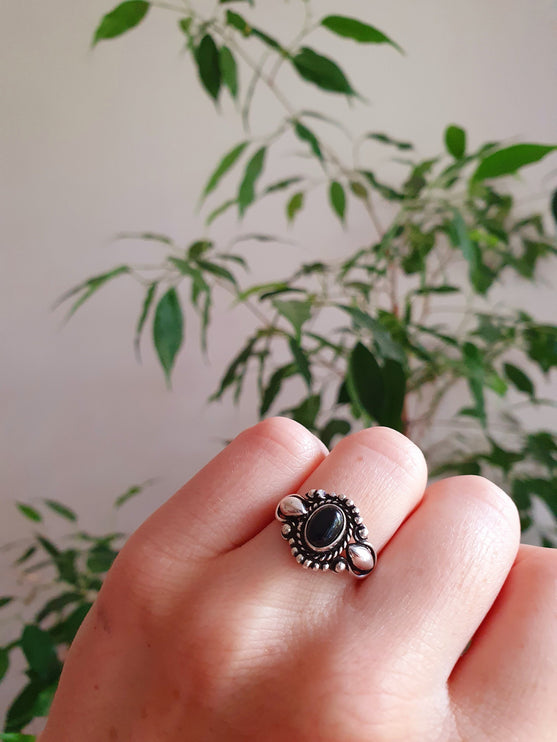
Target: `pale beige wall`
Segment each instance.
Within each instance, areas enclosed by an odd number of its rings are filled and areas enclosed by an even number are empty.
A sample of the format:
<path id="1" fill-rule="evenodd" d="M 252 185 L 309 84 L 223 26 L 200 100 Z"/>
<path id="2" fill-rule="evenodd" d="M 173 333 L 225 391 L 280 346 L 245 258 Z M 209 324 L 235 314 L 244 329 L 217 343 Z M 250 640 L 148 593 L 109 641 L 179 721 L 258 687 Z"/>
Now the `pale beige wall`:
<path id="1" fill-rule="evenodd" d="M 85 306 L 67 326 L 61 327 L 62 313 L 48 310 L 56 296 L 76 282 L 110 264 L 147 256 L 144 248 L 112 244 L 111 237 L 121 230 L 159 230 L 183 241 L 196 236 L 201 225 L 192 210 L 201 184 L 218 156 L 241 136 L 229 105 L 219 119 L 183 55 L 173 19 L 159 11 L 128 37 L 89 50 L 92 31 L 111 2 L 73 0 L 3 2 L 0 12 L 0 47 L 2 51 L 2 209 L 0 272 L 1 421 L 0 543 L 25 531 L 11 501 L 58 498 L 76 507 L 91 530 L 114 527 L 107 509 L 113 497 L 132 483 L 154 476 L 161 477 L 149 493 L 121 515 L 120 527 L 131 528 L 218 450 L 221 442 L 255 420 L 252 393 L 238 410 L 228 403 L 208 406 L 204 403 L 249 321 L 242 313 L 220 314 L 211 341 L 209 366 L 199 357 L 193 320 L 188 325 L 188 350 L 178 361 L 172 394 L 168 392 L 148 342 L 142 367 L 134 361 L 130 340 L 141 300 L 137 287 L 123 278 Z M 405 0 L 381 0 L 370 5 L 350 0 L 341 4 L 340 13 L 362 15 L 395 38 L 408 51 L 405 58 L 386 48 L 369 52 L 353 43 L 328 39 L 358 87 L 370 97 L 371 107 L 352 110 L 336 99 L 323 99 L 332 112 L 347 118 L 353 131 L 373 128 L 415 140 L 424 156 L 441 148 L 442 128 L 454 120 L 467 128 L 473 145 L 491 138 L 513 137 L 550 143 L 557 140 L 557 4 L 551 0 L 470 0 L 466 3 Z M 293 233 L 307 256 L 332 255 L 359 244 L 362 226 L 355 216 L 346 235 L 328 218 L 322 219 L 324 204 L 315 198 Z M 300 253 L 259 247 L 250 251 L 263 276 L 276 276 Z M 266 18 L 279 35 L 301 3 L 266 2 Z M 283 232 L 285 224 L 267 204 L 248 218 L 247 228 Z M 553 316 L 551 291 L 522 290 L 521 301 L 540 316 Z M 555 183 L 556 159 L 529 174 L 532 193 L 539 194 Z M 274 110 L 265 98 L 255 117 L 261 130 Z M 231 218 L 214 232 L 221 240 L 238 229 Z M 318 0 L 324 12 L 339 11 L 339 3 Z M 310 88 L 299 87 L 293 97 L 303 104 Z"/>

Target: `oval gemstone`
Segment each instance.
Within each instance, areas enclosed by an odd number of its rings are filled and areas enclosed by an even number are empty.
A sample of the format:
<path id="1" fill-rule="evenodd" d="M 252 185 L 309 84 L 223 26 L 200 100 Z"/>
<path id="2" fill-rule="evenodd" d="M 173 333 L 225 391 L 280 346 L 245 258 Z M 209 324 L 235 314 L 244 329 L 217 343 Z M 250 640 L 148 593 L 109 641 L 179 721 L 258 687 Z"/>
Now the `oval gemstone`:
<path id="1" fill-rule="evenodd" d="M 337 506 L 333 504 L 325 504 L 314 511 L 307 521 L 305 531 L 305 538 L 310 547 L 316 550 L 323 550 L 332 546 L 339 541 L 345 530 L 345 516 L 342 510 Z"/>

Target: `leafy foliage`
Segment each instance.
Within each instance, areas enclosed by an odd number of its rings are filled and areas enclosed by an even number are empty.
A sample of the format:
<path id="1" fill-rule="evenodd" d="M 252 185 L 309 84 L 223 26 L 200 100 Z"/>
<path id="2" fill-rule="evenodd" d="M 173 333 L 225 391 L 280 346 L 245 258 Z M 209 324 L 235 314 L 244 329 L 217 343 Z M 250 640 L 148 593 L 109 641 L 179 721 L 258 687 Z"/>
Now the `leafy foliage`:
<path id="1" fill-rule="evenodd" d="M 318 103 L 325 92 L 358 104 L 361 100 L 339 62 L 314 48 L 308 37 L 314 32 L 365 45 L 370 55 L 401 51 L 400 45 L 374 26 L 355 18 L 331 14 L 314 23 L 306 1 L 303 25 L 285 42 L 252 21 L 253 7 L 241 16 L 224 0 L 202 16 L 192 9 L 181 13 L 176 26 L 205 93 L 216 103 L 229 93 L 244 122 L 245 137 L 218 160 L 200 193 L 207 228 L 184 246 L 165 235 L 150 233 L 122 235 L 149 243 L 164 256 L 149 267 L 121 265 L 84 281 L 60 298 L 71 303 L 70 315 L 101 288 L 122 274 L 140 283 L 142 293 L 134 339 L 135 348 L 150 323 L 154 347 L 168 382 L 184 344 L 184 323 L 191 310 L 199 316 L 202 349 L 206 348 L 214 295 L 221 291 L 254 314 L 254 327 L 222 374 L 212 402 L 229 395 L 238 403 L 246 383 L 256 384 L 260 416 L 275 412 L 290 415 L 320 436 L 327 446 L 358 427 L 377 423 L 398 429 L 425 447 L 433 473 L 485 473 L 512 494 L 524 525 L 541 543 L 557 545 L 557 439 L 551 431 L 522 429 L 519 410 L 554 403 L 539 396 L 540 380 L 557 367 L 557 326 L 534 319 L 524 308 L 491 304 L 491 290 L 511 280 L 533 282 L 557 254 L 557 240 L 540 213 L 525 213 L 506 180 L 556 151 L 552 144 L 488 142 L 472 152 L 465 128 L 453 123 L 443 132 L 444 153 L 422 159 L 408 140 L 373 130 L 353 139 L 345 126 L 309 103 L 298 111 L 281 86 L 283 70 Z M 14 643 L 0 649 L 0 676 L 7 671 L 11 651 L 23 651 L 29 666 L 29 682 L 12 706 L 6 731 L 21 731 L 29 719 L 47 709 L 59 664 L 59 648 L 72 639 L 118 549 L 118 533 L 99 538 L 76 534 L 71 545 L 53 544 L 41 530 L 16 561 L 19 570 L 52 569 L 57 587 Z M 291 225 L 307 204 L 310 195 L 343 226 L 353 215 L 370 221 L 359 246 L 333 260 L 302 263 L 293 272 L 263 284 L 246 282 L 243 273 L 250 265 L 240 246 L 258 240 L 262 250 L 285 239 L 247 233 L 221 245 L 209 236 L 212 223 L 235 207 L 241 219 L 263 199 L 272 201 Z M 141 23 L 150 4 L 129 1 L 121 4 L 101 20 L 93 42 L 118 36 Z M 283 110 L 270 131 L 257 136 L 251 132 L 250 111 L 261 86 Z M 50 500 L 39 507 L 20 502 L 20 512 L 37 528 L 47 511 L 73 524 L 74 512 Z M 351 141 L 350 158 L 329 143 L 327 131 L 332 125 Z M 381 165 L 390 154 L 400 170 L 397 179 L 384 178 Z M 555 517 L 552 525 L 536 521 L 534 507 L 542 505 Z M 273 179 L 272 164 L 277 154 L 291 170 Z M 141 491 L 139 485 L 124 492 L 115 504 L 119 506 Z M 284 139 L 298 144 L 296 154 L 284 157 Z M 557 225 L 557 190 L 547 201 Z M 0 605 L 8 612 L 14 596 L 3 596 Z M 463 405 L 444 420 L 456 399 Z"/>

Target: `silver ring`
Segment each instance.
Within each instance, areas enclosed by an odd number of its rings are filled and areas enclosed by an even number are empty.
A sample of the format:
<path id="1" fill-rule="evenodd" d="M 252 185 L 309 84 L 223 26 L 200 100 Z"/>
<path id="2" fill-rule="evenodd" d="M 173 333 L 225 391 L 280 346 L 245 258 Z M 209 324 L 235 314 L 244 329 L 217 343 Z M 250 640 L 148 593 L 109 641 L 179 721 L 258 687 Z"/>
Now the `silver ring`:
<path id="1" fill-rule="evenodd" d="M 277 505 L 275 516 L 283 524 L 281 530 L 283 538 L 288 541 L 291 551 L 297 562 L 306 568 L 316 570 L 332 570 L 339 573 L 348 569 L 355 577 L 362 578 L 368 575 L 374 568 L 377 560 L 376 552 L 367 540 L 368 532 L 354 502 L 342 494 L 328 493 L 321 489 L 312 489 L 304 495 L 291 494 L 285 497 Z"/>

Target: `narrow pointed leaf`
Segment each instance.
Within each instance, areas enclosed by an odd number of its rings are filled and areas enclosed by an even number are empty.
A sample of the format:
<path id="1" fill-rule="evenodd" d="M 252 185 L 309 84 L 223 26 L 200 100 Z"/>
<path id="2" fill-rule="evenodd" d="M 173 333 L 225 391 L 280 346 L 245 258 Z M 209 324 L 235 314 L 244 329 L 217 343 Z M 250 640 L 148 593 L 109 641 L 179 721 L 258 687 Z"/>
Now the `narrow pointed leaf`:
<path id="1" fill-rule="evenodd" d="M 238 94 L 238 73 L 236 60 L 229 48 L 225 46 L 222 46 L 219 53 L 219 63 L 222 81 L 229 91 L 233 99 L 236 99 Z"/>
<path id="2" fill-rule="evenodd" d="M 24 503 L 17 503 L 17 507 L 20 512 L 28 519 L 34 522 L 42 522 L 42 516 L 36 509 L 29 505 Z"/>
<path id="3" fill-rule="evenodd" d="M 202 200 L 208 196 L 217 186 L 226 173 L 231 169 L 241 156 L 249 142 L 243 141 L 231 149 L 221 160 L 211 175 L 202 193 Z"/>
<path id="4" fill-rule="evenodd" d="M 371 351 L 361 343 L 357 343 L 350 355 L 346 380 L 348 392 L 351 400 L 365 411 L 371 418 L 378 420 L 381 415 L 384 398 L 384 385 L 381 369 Z"/>
<path id="5" fill-rule="evenodd" d="M 45 504 L 54 512 L 69 521 L 73 522 L 77 522 L 77 516 L 74 511 L 67 506 L 54 500 L 46 499 Z"/>
<path id="6" fill-rule="evenodd" d="M 448 152 L 456 159 L 460 159 L 465 155 L 466 149 L 466 132 L 461 127 L 454 125 L 447 126 L 445 133 L 445 144 Z"/>
<path id="7" fill-rule="evenodd" d="M 303 79 L 316 85 L 326 91 L 353 96 L 356 94 L 344 73 L 334 61 L 322 55 L 307 47 L 303 47 L 291 60 L 296 70 Z"/>
<path id="8" fill-rule="evenodd" d="M 155 281 L 148 286 L 143 303 L 141 313 L 137 325 L 134 340 L 134 346 L 137 358 L 140 359 L 140 344 L 141 336 L 147 317 L 155 296 L 157 286 L 157 282 Z"/>
<path id="9" fill-rule="evenodd" d="M 387 145 L 393 146 L 402 151 L 405 150 L 412 150 L 413 148 L 412 143 L 405 141 L 397 140 L 391 137 L 384 133 L 378 132 L 372 132 L 365 135 L 365 139 L 371 139 Z"/>
<path id="10" fill-rule="evenodd" d="M 119 36 L 138 25 L 145 17 L 150 7 L 150 3 L 143 0 L 126 0 L 103 17 L 95 32 L 93 40 L 93 45 L 97 44 L 100 40 L 110 39 Z"/>
<path id="11" fill-rule="evenodd" d="M 289 200 L 286 207 L 286 211 L 288 222 L 291 223 L 293 222 L 296 216 L 301 210 L 304 204 L 304 192 L 300 191 L 295 193 Z"/>
<path id="12" fill-rule="evenodd" d="M 346 197 L 345 192 L 343 187 L 337 180 L 330 183 L 329 194 L 329 198 L 332 208 L 343 225 L 345 221 Z"/>
<path id="13" fill-rule="evenodd" d="M 547 155 L 557 149 L 557 145 L 545 145 L 527 143 L 510 146 L 499 150 L 483 158 L 472 177 L 473 182 L 513 174 L 522 168 L 539 161 Z"/>
<path id="14" fill-rule="evenodd" d="M 303 325 L 311 316 L 311 301 L 287 300 L 274 299 L 272 303 L 276 310 L 286 319 L 291 323 L 296 333 L 296 337 L 299 338 L 301 334 L 301 329 Z"/>
<path id="15" fill-rule="evenodd" d="M 519 368 L 514 365 L 506 362 L 503 367 L 506 378 L 520 391 L 534 397 L 535 392 L 534 385 L 530 378 Z"/>
<path id="16" fill-rule="evenodd" d="M 312 377 L 308 358 L 304 350 L 297 339 L 289 336 L 289 346 L 293 356 L 295 363 L 300 374 L 304 379 L 309 389 L 311 389 Z"/>
<path id="17" fill-rule="evenodd" d="M 257 151 L 247 163 L 243 179 L 240 185 L 237 201 L 240 215 L 243 216 L 247 208 L 255 200 L 255 188 L 257 181 L 263 170 L 267 148 L 264 146 Z"/>
<path id="18" fill-rule="evenodd" d="M 182 311 L 177 293 L 174 288 L 170 288 L 162 297 L 157 304 L 153 325 L 153 336 L 154 344 L 168 383 L 169 383 L 176 356 L 183 342 L 184 332 L 184 325 Z"/>
<path id="19" fill-rule="evenodd" d="M 323 161 L 323 155 L 317 138 L 310 129 L 297 121 L 294 128 L 295 132 L 299 139 L 308 143 L 313 152 L 320 161 Z"/>
<path id="20" fill-rule="evenodd" d="M 200 79 L 204 87 L 210 96 L 216 101 L 218 98 L 222 81 L 219 60 L 219 50 L 212 37 L 207 33 L 201 40 L 195 52 L 195 58 L 197 65 Z"/>
<path id="21" fill-rule="evenodd" d="M 348 38 L 361 43 L 389 44 L 402 53 L 404 53 L 400 46 L 378 29 L 370 25 L 353 18 L 337 15 L 331 15 L 326 17 L 321 21 L 321 25 L 336 34 L 345 38 Z"/>

